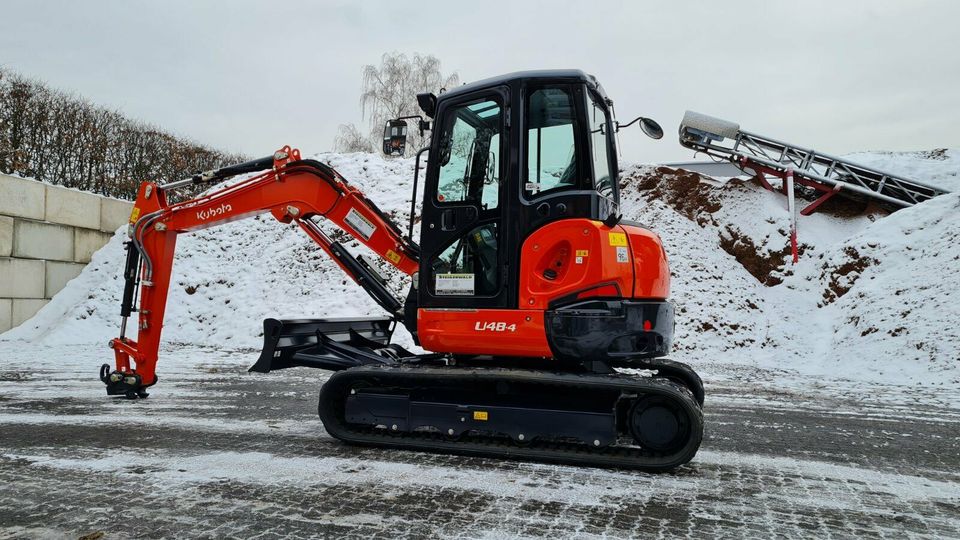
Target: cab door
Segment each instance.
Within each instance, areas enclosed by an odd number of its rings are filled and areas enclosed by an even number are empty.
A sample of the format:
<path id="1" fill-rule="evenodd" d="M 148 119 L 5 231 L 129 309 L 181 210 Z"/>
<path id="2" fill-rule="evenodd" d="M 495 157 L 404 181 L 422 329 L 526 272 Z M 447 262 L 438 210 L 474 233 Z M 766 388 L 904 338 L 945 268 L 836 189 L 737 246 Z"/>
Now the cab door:
<path id="1" fill-rule="evenodd" d="M 504 191 L 508 164 L 500 159 L 507 155 L 508 93 L 507 87 L 498 87 L 441 103 L 437 113 L 434 141 L 428 166 L 421 225 L 421 262 L 418 286 L 418 305 L 424 308 L 486 308 L 505 307 L 507 298 L 504 268 L 503 231 Z"/>

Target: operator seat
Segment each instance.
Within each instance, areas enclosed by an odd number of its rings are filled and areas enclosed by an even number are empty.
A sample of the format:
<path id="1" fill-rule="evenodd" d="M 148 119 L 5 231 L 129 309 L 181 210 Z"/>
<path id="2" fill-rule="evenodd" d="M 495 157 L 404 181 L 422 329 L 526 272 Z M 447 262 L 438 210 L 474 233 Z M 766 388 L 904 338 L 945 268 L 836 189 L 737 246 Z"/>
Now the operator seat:
<path id="1" fill-rule="evenodd" d="M 476 294 L 490 295 L 496 293 L 497 281 L 497 263 L 498 245 L 494 223 L 479 227 L 468 237 L 477 262 L 475 270 L 475 288 Z"/>

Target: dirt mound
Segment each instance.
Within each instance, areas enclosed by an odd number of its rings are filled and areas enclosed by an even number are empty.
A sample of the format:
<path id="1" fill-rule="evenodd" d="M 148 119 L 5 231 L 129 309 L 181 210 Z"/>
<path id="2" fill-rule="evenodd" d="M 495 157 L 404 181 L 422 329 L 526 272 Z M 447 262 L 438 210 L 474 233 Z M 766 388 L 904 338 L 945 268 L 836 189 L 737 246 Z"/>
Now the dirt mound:
<path id="1" fill-rule="evenodd" d="M 761 283 L 768 286 L 773 286 L 782 283 L 782 275 L 785 264 L 791 255 L 790 245 L 786 245 L 779 251 L 757 246 L 750 237 L 743 234 L 737 229 L 728 225 L 720 237 L 720 247 L 726 252 L 735 258 L 745 269 Z M 797 251 L 802 254 L 806 246 L 800 245 Z"/>
<path id="2" fill-rule="evenodd" d="M 721 203 L 716 194 L 716 187 L 710 184 L 707 178 L 695 172 L 661 166 L 654 168 L 636 169 L 633 174 L 625 175 L 621 181 L 621 189 L 633 188 L 647 200 L 659 199 L 665 202 L 681 214 L 702 226 L 708 223 L 716 224 L 710 216 L 721 208 Z"/>
<path id="3" fill-rule="evenodd" d="M 823 292 L 823 301 L 821 305 L 830 304 L 847 293 L 853 286 L 866 268 L 881 263 L 875 258 L 862 255 L 855 248 L 848 246 L 843 249 L 843 254 L 847 259 L 841 264 L 835 265 L 823 264 L 821 278 L 827 281 L 827 285 Z"/>
<path id="4" fill-rule="evenodd" d="M 717 181 L 692 171 L 661 166 L 654 168 L 639 169 L 625 175 L 621 185 L 622 189 L 635 189 L 645 201 L 660 200 L 688 219 L 705 228 L 717 229 L 719 236 L 719 246 L 733 257 L 754 277 L 762 284 L 769 286 L 781 283 L 784 265 L 790 254 L 789 245 L 784 241 L 771 248 L 768 242 L 758 243 L 739 227 L 729 223 L 718 215 L 731 193 L 745 188 L 749 182 L 734 180 L 718 185 Z"/>

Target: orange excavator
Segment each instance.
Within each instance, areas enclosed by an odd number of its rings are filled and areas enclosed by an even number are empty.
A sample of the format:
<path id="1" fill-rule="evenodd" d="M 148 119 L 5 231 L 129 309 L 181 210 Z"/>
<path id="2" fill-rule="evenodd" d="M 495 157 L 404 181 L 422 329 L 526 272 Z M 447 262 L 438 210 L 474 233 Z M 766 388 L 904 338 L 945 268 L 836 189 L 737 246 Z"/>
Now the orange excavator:
<path id="1" fill-rule="evenodd" d="M 485 80 L 440 93 L 416 96 L 423 115 L 389 121 L 384 132 L 384 152 L 404 153 L 407 120 L 432 133 L 428 146 L 417 152 L 410 221 L 406 234 L 359 190 L 329 166 L 286 147 L 265 158 L 204 173 L 168 184 L 142 183 L 130 218 L 120 336 L 110 341 L 116 365 L 103 364 L 100 375 L 109 395 L 143 398 L 157 381 L 156 367 L 177 235 L 268 212 L 282 223 L 295 223 L 386 311 L 380 318 L 264 320 L 264 348 L 250 371 L 263 373 L 293 367 L 314 367 L 335 372 L 321 386 L 318 413 L 329 435 L 356 444 L 599 466 L 668 470 L 690 461 L 702 441 L 703 384 L 688 365 L 666 359 L 674 331 L 674 309 L 668 299 L 670 278 L 666 255 L 658 236 L 646 226 L 626 220 L 620 215 L 616 133 L 637 122 L 650 137 L 661 138 L 662 128 L 643 116 L 623 125 L 614 120 L 613 104 L 595 78 L 577 70 L 523 71 Z M 329 237 L 317 224 L 323 217 L 412 279 L 404 300 L 394 296 L 376 267 Z M 222 182 L 240 174 L 248 177 L 193 199 L 170 203 L 167 195 L 181 187 Z M 415 354 L 390 341 L 396 324 L 403 324 L 425 353 Z M 419 243 L 413 237 L 421 157 L 426 154 Z M 127 321 L 135 313 L 135 338 Z"/>

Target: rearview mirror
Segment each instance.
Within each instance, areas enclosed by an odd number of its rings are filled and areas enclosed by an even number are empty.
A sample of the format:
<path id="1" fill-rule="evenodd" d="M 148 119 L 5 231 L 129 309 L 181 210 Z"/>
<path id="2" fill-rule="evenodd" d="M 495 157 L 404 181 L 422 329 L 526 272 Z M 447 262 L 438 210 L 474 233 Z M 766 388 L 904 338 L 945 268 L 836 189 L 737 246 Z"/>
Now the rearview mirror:
<path id="1" fill-rule="evenodd" d="M 405 121 L 401 120 L 389 120 L 385 125 L 383 139 L 383 146 L 382 150 L 385 155 L 394 155 L 403 156 L 405 151 L 407 132 L 407 126 Z"/>
<path id="2" fill-rule="evenodd" d="M 653 139 L 661 139 L 664 134 L 662 127 L 654 120 L 647 118 L 642 118 L 640 125 L 642 131 L 649 137 Z"/>
<path id="3" fill-rule="evenodd" d="M 639 121 L 641 129 L 648 137 L 655 139 L 661 139 L 664 133 L 662 127 L 654 120 L 644 117 L 639 117 L 626 124 L 621 124 L 617 122 L 615 131 L 619 132 L 620 129 L 628 127 Z"/>

